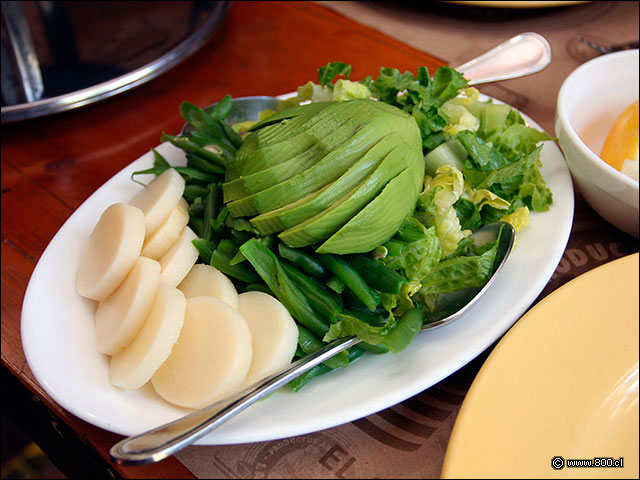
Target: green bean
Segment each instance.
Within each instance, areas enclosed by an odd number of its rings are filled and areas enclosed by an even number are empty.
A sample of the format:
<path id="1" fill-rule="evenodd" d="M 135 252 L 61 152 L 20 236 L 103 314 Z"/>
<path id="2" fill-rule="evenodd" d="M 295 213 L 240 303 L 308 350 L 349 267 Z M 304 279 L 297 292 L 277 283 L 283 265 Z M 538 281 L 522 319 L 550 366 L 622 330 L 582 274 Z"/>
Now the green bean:
<path id="1" fill-rule="evenodd" d="M 187 162 L 187 166 L 200 170 L 206 173 L 218 174 L 221 175 L 225 173 L 225 169 L 216 164 L 214 164 L 203 158 L 193 153 L 186 153 Z"/>
<path id="2" fill-rule="evenodd" d="M 212 135 L 208 133 L 196 130 L 187 134 L 186 137 L 193 142 L 204 147 L 211 146 L 216 147 L 214 150 L 218 149 L 226 155 L 233 155 L 237 149 L 233 145 L 226 136 L 223 130 L 221 123 L 216 123 L 215 126 L 216 132 L 211 131 Z"/>
<path id="3" fill-rule="evenodd" d="M 304 295 L 283 269 L 280 262 L 274 253 L 256 239 L 251 239 L 241 246 L 240 250 L 263 280 L 297 321 L 311 330 L 316 336 L 323 338 L 329 329 L 329 324 L 324 319 L 314 312 Z"/>
<path id="4" fill-rule="evenodd" d="M 217 104 L 208 112 L 186 102 L 181 105 L 181 114 L 192 126 L 202 133 L 209 134 L 229 142 L 231 146 L 238 150 L 242 144 L 242 139 L 239 134 L 232 129 L 224 120 L 231 108 L 231 98 L 228 94 L 223 100 Z"/>
<path id="5" fill-rule="evenodd" d="M 384 324 L 385 320 L 382 314 L 373 313 L 366 310 L 365 311 L 352 308 L 346 308 L 343 313 L 354 317 L 372 326 L 381 326 Z M 380 344 L 374 345 L 364 342 L 358 343 L 358 347 L 376 354 L 383 354 L 389 352 L 389 349 L 385 346 Z"/>
<path id="6" fill-rule="evenodd" d="M 212 227 L 217 233 L 222 235 L 223 233 L 222 227 L 224 224 L 226 219 L 229 214 L 228 210 L 226 206 L 224 206 L 220 211 L 217 216 L 215 220 L 212 223 Z"/>
<path id="7" fill-rule="evenodd" d="M 345 285 L 343 281 L 335 275 L 331 275 L 333 276 L 326 282 L 327 287 L 339 294 L 343 293 L 344 289 L 345 289 Z"/>
<path id="8" fill-rule="evenodd" d="M 388 256 L 400 256 L 406 251 L 408 247 L 407 243 L 397 239 L 392 238 L 383 244 L 387 251 Z"/>
<path id="9" fill-rule="evenodd" d="M 287 274 L 304 294 L 310 305 L 315 311 L 326 318 L 334 324 L 336 322 L 335 315 L 341 312 L 341 305 L 337 300 L 338 296 L 333 296 L 328 293 L 318 281 L 311 277 L 307 276 L 290 263 L 284 260 L 280 263 Z"/>
<path id="10" fill-rule="evenodd" d="M 327 271 L 320 262 L 317 261 L 313 256 L 298 248 L 293 248 L 286 246 L 283 242 L 279 242 L 278 246 L 278 250 L 281 257 L 291 262 L 303 270 L 304 272 L 317 278 L 323 279 L 327 277 Z"/>
<path id="11" fill-rule="evenodd" d="M 253 284 L 249 284 L 245 287 L 245 291 L 257 291 L 269 294 L 270 295 L 275 297 L 275 296 L 272 291 L 271 291 L 267 285 L 259 283 L 251 283 Z"/>
<path id="12" fill-rule="evenodd" d="M 193 216 L 198 217 L 203 217 L 204 213 L 205 207 L 204 203 L 202 201 L 202 197 L 197 197 L 194 201 L 189 207 L 189 215 L 193 217 Z"/>
<path id="13" fill-rule="evenodd" d="M 204 228 L 204 224 L 202 219 L 194 216 L 191 216 L 188 224 L 191 229 L 199 236 L 197 237 L 201 237 Z"/>
<path id="14" fill-rule="evenodd" d="M 375 345 L 364 342 L 361 342 L 357 345 L 364 350 L 368 351 L 375 354 L 384 354 L 389 352 L 390 350 L 385 346 L 381 344 Z"/>
<path id="15" fill-rule="evenodd" d="M 151 148 L 152 153 L 153 151 L 154 159 L 153 166 L 155 167 L 159 167 L 170 168 L 171 166 L 163 156 L 153 148 Z"/>
<path id="16" fill-rule="evenodd" d="M 379 293 L 369 287 L 365 281 L 354 268 L 336 255 L 328 254 L 321 254 L 317 256 L 321 263 L 343 281 L 348 288 L 372 311 L 380 304 L 381 300 Z"/>
<path id="17" fill-rule="evenodd" d="M 215 135 L 221 131 L 214 121 L 214 119 L 206 112 L 204 110 L 189 102 L 184 101 L 180 105 L 180 114 L 192 127 L 201 132 L 210 135 Z"/>
<path id="18" fill-rule="evenodd" d="M 334 370 L 328 367 L 324 364 L 319 364 L 290 382 L 288 384 L 291 389 L 295 392 L 297 392 L 312 379 L 319 376 Z M 348 356 L 349 364 L 360 358 L 364 353 L 364 349 L 355 346 L 348 349 Z"/>
<path id="19" fill-rule="evenodd" d="M 231 255 L 222 251 L 219 248 L 212 252 L 210 260 L 210 265 L 214 267 L 223 273 L 236 279 L 246 283 L 256 283 L 260 281 L 260 277 L 249 267 L 245 264 L 230 265 Z"/>
<path id="20" fill-rule="evenodd" d="M 193 202 L 196 198 L 205 196 L 207 192 L 206 187 L 197 185 L 186 185 L 184 191 L 183 195 L 188 202 Z"/>
<path id="21" fill-rule="evenodd" d="M 181 174 L 186 181 L 199 180 L 209 182 L 217 181 L 219 177 L 190 167 L 169 167 L 174 169 L 177 172 Z M 154 167 L 149 169 L 133 172 L 131 175 L 131 179 L 137 183 L 142 183 L 134 180 L 134 176 L 147 174 L 160 175 L 169 168 L 166 167 Z"/>
<path id="22" fill-rule="evenodd" d="M 231 256 L 235 255 L 237 253 L 238 249 L 234 243 L 229 239 L 221 239 L 218 245 L 218 249 L 222 252 Z"/>
<path id="23" fill-rule="evenodd" d="M 238 139 L 238 134 L 229 127 L 223 120 L 229 111 L 231 103 L 230 102 L 219 102 L 209 113 L 202 109 L 188 102 L 183 102 L 180 106 L 180 111 L 183 118 L 196 130 L 189 135 L 199 142 L 203 141 L 209 144 L 213 141 L 226 143 L 230 149 L 236 150 L 242 145 L 242 138 Z M 203 139 L 197 139 L 198 134 L 206 138 Z"/>
<path id="24" fill-rule="evenodd" d="M 216 104 L 207 112 L 210 117 L 216 119 L 221 120 L 225 119 L 230 112 L 232 107 L 232 100 L 231 95 L 227 94 Z"/>
<path id="25" fill-rule="evenodd" d="M 307 356 L 314 353 L 321 348 L 327 345 L 319 339 L 310 331 L 302 325 L 298 325 L 298 344 L 302 350 Z M 331 368 L 339 368 L 348 365 L 348 354 L 345 350 L 326 360 L 322 363 Z"/>
<path id="26" fill-rule="evenodd" d="M 230 233 L 231 239 L 236 246 L 240 246 L 252 238 L 253 238 L 250 232 L 232 229 L 231 228 Z"/>
<path id="27" fill-rule="evenodd" d="M 275 237 L 272 235 L 268 235 L 258 238 L 258 240 L 261 244 L 265 246 L 271 250 L 273 250 L 275 246 Z"/>
<path id="28" fill-rule="evenodd" d="M 385 343 L 394 354 L 400 351 L 410 344 L 413 339 L 422 327 L 425 317 L 425 309 L 420 307 L 416 307 L 405 312 L 397 323 L 396 327 L 389 332 L 385 339 Z"/>
<path id="29" fill-rule="evenodd" d="M 410 217 L 400 228 L 394 236 L 397 239 L 408 243 L 425 238 L 424 227 L 420 225 L 418 221 L 414 218 Z"/>
<path id="30" fill-rule="evenodd" d="M 217 183 L 211 183 L 207 188 L 207 195 L 205 200 L 203 216 L 203 233 L 201 237 L 207 240 L 210 240 L 212 235 L 212 228 L 211 221 L 215 218 L 218 201 L 218 187 Z"/>
<path id="31" fill-rule="evenodd" d="M 369 286 L 379 291 L 389 293 L 397 294 L 401 293 L 402 286 L 408 282 L 405 278 L 392 269 L 364 255 L 350 255 L 346 257 L 347 262 L 359 273 Z"/>
<path id="32" fill-rule="evenodd" d="M 298 392 L 301 388 L 314 378 L 321 375 L 325 374 L 334 370 L 322 363 L 311 368 L 311 369 L 289 382 L 288 385 L 294 392 Z"/>
<path id="33" fill-rule="evenodd" d="M 208 264 L 210 263 L 211 255 L 215 249 L 215 245 L 213 242 L 199 238 L 192 241 L 192 243 L 198 251 L 200 256 L 205 263 Z"/>
<path id="34" fill-rule="evenodd" d="M 226 168 L 227 161 L 227 157 L 219 153 L 212 152 L 208 147 L 203 147 L 185 137 L 181 137 L 170 135 L 163 133 L 161 137 L 162 141 L 167 141 L 171 143 L 175 146 L 187 152 L 195 153 L 208 160 L 210 160 L 223 167 Z"/>
<path id="35" fill-rule="evenodd" d="M 235 265 L 240 263 L 246 260 L 246 259 L 242 253 L 243 252 L 238 251 L 235 255 L 230 261 L 230 265 Z"/>
<path id="36" fill-rule="evenodd" d="M 385 321 L 385 314 L 381 312 L 371 312 L 365 307 L 361 309 L 352 306 L 350 307 L 346 307 L 343 309 L 343 313 L 354 317 L 372 326 L 376 327 L 384 325 Z"/>
<path id="37" fill-rule="evenodd" d="M 232 128 L 225 122 L 223 121 L 221 122 L 227 137 L 235 148 L 238 149 L 242 146 L 243 140 L 241 136 Z"/>

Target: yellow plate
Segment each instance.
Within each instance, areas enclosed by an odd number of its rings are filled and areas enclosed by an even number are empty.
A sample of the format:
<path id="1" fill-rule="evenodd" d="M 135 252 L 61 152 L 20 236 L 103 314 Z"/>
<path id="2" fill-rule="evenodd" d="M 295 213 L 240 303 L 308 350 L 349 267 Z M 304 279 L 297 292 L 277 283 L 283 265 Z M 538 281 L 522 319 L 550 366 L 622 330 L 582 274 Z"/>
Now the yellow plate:
<path id="1" fill-rule="evenodd" d="M 482 367 L 470 389 L 454 426 L 442 469 L 442 478 L 580 478 L 638 478 L 639 419 L 638 415 L 639 301 L 639 257 L 637 253 L 608 263 L 577 277 L 548 296 L 528 312 L 501 340 Z M 598 463 L 610 464 L 622 458 L 623 468 L 571 468 L 569 460 L 602 458 Z M 564 464 L 562 469 L 554 469 L 551 462 L 554 457 L 557 466 Z"/>

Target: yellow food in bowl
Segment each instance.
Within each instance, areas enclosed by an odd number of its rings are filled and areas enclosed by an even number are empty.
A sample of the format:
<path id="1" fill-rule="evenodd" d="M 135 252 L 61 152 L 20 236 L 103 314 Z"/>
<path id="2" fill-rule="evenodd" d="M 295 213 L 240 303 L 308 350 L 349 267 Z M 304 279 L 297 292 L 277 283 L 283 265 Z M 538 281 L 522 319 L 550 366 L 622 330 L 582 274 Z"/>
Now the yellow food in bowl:
<path id="1" fill-rule="evenodd" d="M 605 141 L 600 157 L 612 166 L 623 173 L 638 181 L 638 160 L 639 138 L 639 103 L 637 99 L 633 104 L 629 105 L 618 117 L 611 128 Z"/>

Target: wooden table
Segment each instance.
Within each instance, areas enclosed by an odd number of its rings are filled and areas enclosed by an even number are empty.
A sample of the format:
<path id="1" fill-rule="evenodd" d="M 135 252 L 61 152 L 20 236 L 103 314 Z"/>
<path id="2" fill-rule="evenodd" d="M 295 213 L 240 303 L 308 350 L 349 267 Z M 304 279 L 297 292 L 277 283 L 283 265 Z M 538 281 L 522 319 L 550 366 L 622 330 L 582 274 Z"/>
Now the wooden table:
<path id="1" fill-rule="evenodd" d="M 387 430 L 369 418 L 345 426 L 362 435 L 365 448 L 355 453 L 349 431 L 338 428 L 285 442 L 217 447 L 194 447 L 158 464 L 136 468 L 116 466 L 108 458 L 108 449 L 122 437 L 95 427 L 71 415 L 54 402 L 36 382 L 25 360 L 20 337 L 20 316 L 22 301 L 31 273 L 51 238 L 80 204 L 115 173 L 159 143 L 161 132 L 178 132 L 183 122 L 177 110 L 182 99 L 204 106 L 229 93 L 235 97 L 260 94 L 275 95 L 288 92 L 316 76 L 316 69 L 330 61 L 342 60 L 353 65 L 353 79 L 377 74 L 381 65 L 412 71 L 424 64 L 432 71 L 439 65 L 460 63 L 507 37 L 514 26 L 505 29 L 495 17 L 463 14 L 457 7 L 422 8 L 405 5 L 327 2 L 327 6 L 304 2 L 236 2 L 219 32 L 197 53 L 161 77 L 134 90 L 86 108 L 2 127 L 1 189 L 2 193 L 2 378 L 4 407 L 15 421 L 29 433 L 68 476 L 120 476 L 128 478 L 201 477 L 238 478 L 266 476 L 254 463 L 271 455 L 271 475 L 309 477 L 393 476 L 393 472 L 367 470 L 369 455 L 409 458 L 403 470 L 394 470 L 401 477 L 437 477 L 450 431 L 460 404 L 486 353 L 446 380 L 405 403 L 399 408 L 419 407 L 428 421 L 423 425 L 390 409 L 375 415 L 390 425 Z M 610 260 L 639 250 L 637 241 L 603 222 L 578 196 L 573 230 L 565 256 L 540 298 L 577 275 Z M 520 12 L 513 18 L 524 27 L 545 34 L 544 28 L 569 22 L 571 16 L 590 20 L 591 31 L 614 41 L 625 35 L 638 35 L 638 2 L 626 6 L 616 2 L 606 7 L 590 4 L 529 15 Z M 482 91 L 514 104 L 552 132 L 553 104 L 544 104 L 513 81 L 503 85 L 484 87 Z M 582 60 L 570 57 L 547 70 L 553 80 L 544 97 L 555 99 L 560 80 Z M 417 26 L 426 36 L 435 31 L 449 32 L 446 42 L 415 45 Z M 292 471 L 287 463 L 273 461 L 273 449 L 288 452 L 300 461 Z M 555 29 L 555 51 L 566 46 Z M 411 441 L 393 428 L 412 433 Z M 614 17 L 622 23 L 610 30 Z M 347 17 L 356 18 L 370 25 L 365 26 Z"/>

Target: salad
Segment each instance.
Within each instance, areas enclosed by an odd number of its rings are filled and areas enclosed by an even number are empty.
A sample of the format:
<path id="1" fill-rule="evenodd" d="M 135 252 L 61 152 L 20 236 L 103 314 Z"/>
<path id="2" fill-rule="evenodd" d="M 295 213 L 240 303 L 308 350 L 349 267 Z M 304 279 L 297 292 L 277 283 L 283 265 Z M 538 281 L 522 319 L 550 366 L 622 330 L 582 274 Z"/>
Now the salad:
<path id="1" fill-rule="evenodd" d="M 262 291 L 279 298 L 298 324 L 297 358 L 309 355 L 336 338 L 356 335 L 364 341 L 317 366 L 289 384 L 295 392 L 314 377 L 341 368 L 361 357 L 366 350 L 379 354 L 399 352 L 409 344 L 425 322 L 435 322 L 460 307 L 439 303 L 442 294 L 483 286 L 493 271 L 497 241 L 475 248 L 469 235 L 483 226 L 498 221 L 509 222 L 518 231 L 529 225 L 529 212 L 546 212 L 554 199 L 540 172 L 540 142 L 553 139 L 545 133 L 527 126 L 519 113 L 507 105 L 479 101 L 479 91 L 469 86 L 463 75 L 449 67 L 441 67 L 431 77 L 426 67 L 419 67 L 416 74 L 382 67 L 377 78 L 368 77 L 357 82 L 350 80 L 351 65 L 336 61 L 318 69 L 318 83 L 310 82 L 298 88 L 297 95 L 281 102 L 277 112 L 263 111 L 258 122 L 225 123 L 233 103 L 228 95 L 208 111 L 184 101 L 180 107 L 181 114 L 193 129 L 180 136 L 163 134 L 161 138 L 186 152 L 187 166 L 172 166 L 154 149 L 154 168 L 132 174 L 159 174 L 172 167 L 185 178 L 184 198 L 189 208 L 189 225 L 199 238 L 192 241 L 199 253 L 199 262 L 211 265 L 231 278 L 238 291 Z M 239 175 L 235 171 L 254 134 L 277 122 L 290 121 L 288 116 L 311 105 L 321 106 L 360 99 L 378 102 L 405 112 L 419 130 L 424 168 L 417 197 L 397 228 L 378 243 L 343 253 L 325 253 L 318 242 L 300 246 L 288 241 L 292 236 L 261 231 L 255 217 L 238 214 L 224 187 Z"/>

